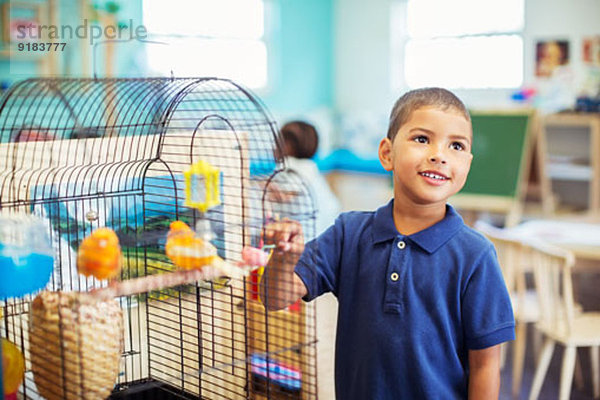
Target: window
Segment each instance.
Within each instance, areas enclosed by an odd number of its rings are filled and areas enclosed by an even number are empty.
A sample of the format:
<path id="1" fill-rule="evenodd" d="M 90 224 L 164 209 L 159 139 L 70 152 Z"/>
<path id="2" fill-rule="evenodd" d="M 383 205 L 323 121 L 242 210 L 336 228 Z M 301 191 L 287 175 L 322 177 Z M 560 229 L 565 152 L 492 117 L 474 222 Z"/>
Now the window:
<path id="1" fill-rule="evenodd" d="M 176 76 L 190 77 L 211 76 L 232 79 L 251 88 L 261 88 L 267 85 L 267 52 L 264 40 L 264 13 L 262 0 L 144 0 L 143 7 L 144 26 L 155 40 L 168 42 L 170 45 L 147 45 L 148 63 L 152 71 L 165 75 L 170 75 L 172 69 Z"/>
<path id="2" fill-rule="evenodd" d="M 411 88 L 427 86 L 441 86 L 449 88 L 515 88 L 521 86 L 523 81 L 523 40 L 521 35 L 524 24 L 524 0 L 408 0 L 405 14 L 408 40 L 404 44 L 404 75 L 407 86 Z"/>

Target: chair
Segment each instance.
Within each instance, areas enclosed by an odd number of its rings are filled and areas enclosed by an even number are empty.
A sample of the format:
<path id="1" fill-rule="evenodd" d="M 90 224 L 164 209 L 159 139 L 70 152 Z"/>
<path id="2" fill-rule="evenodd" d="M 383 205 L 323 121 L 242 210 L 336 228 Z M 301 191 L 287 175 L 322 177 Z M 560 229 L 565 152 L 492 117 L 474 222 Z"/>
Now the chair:
<path id="1" fill-rule="evenodd" d="M 507 288 L 510 294 L 515 318 L 515 340 L 513 346 L 512 373 L 512 394 L 516 397 L 520 393 L 522 380 L 527 338 L 527 326 L 538 321 L 540 314 L 539 304 L 535 290 L 526 288 L 526 273 L 531 272 L 530 265 L 523 250 L 523 244 L 519 241 L 510 237 L 505 230 L 494 227 L 486 223 L 479 221 L 474 226 L 494 244 Z M 504 363 L 506 347 L 502 347 L 502 358 Z"/>
<path id="2" fill-rule="evenodd" d="M 592 369 L 594 398 L 600 398 L 600 376 L 599 357 L 600 335 L 600 312 L 582 312 L 578 313 L 574 302 L 571 271 L 575 258 L 571 252 L 542 243 L 523 244 L 525 250 L 529 251 L 534 267 L 535 284 L 538 295 L 540 310 L 540 318 L 536 325 L 536 329 L 544 335 L 545 339 L 536 369 L 529 398 L 531 400 L 538 398 L 556 343 L 562 344 L 565 348 L 562 365 L 560 383 L 559 400 L 567 399 L 570 393 L 576 358 L 576 351 L 578 347 L 590 347 L 591 365 Z"/>

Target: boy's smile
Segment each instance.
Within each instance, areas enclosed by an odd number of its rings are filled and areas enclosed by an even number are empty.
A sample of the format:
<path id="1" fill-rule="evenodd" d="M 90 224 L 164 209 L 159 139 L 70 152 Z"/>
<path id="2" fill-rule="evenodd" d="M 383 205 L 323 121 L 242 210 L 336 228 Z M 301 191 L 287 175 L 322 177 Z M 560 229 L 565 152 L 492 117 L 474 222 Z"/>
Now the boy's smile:
<path id="1" fill-rule="evenodd" d="M 448 180 L 449 178 L 443 174 L 439 173 L 435 171 L 425 171 L 418 174 L 425 177 L 430 184 L 435 185 L 439 185 L 443 184 L 443 182 Z"/>
<path id="2" fill-rule="evenodd" d="M 456 193 L 464 186 L 472 159 L 471 148 L 472 132 L 471 123 L 460 113 L 451 109 L 445 110 L 435 107 L 423 107 L 413 111 L 406 123 L 402 125 L 393 141 L 385 137 L 380 144 L 379 155 L 384 169 L 394 171 L 394 196 L 396 201 L 406 205 L 424 206 L 445 205 L 448 198 Z"/>

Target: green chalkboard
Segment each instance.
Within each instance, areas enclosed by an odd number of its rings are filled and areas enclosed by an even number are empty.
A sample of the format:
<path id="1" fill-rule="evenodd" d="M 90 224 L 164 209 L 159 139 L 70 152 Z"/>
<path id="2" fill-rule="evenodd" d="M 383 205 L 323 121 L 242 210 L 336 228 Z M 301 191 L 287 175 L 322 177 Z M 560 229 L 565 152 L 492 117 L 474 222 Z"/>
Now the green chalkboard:
<path id="1" fill-rule="evenodd" d="M 523 170 L 529 161 L 527 154 L 529 150 L 529 129 L 532 119 L 532 113 L 528 112 L 510 113 L 491 113 L 471 112 L 473 131 L 473 143 L 472 147 L 473 159 L 470 172 L 466 183 L 460 194 L 466 195 L 470 194 L 509 197 L 517 197 L 519 193 L 520 181 L 523 177 Z"/>

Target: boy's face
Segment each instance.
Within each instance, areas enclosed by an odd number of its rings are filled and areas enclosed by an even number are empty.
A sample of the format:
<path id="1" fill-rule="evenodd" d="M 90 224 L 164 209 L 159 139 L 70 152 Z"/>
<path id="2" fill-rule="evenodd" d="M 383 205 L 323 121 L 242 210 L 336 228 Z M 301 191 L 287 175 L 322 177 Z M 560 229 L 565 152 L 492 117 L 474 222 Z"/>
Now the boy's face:
<path id="1" fill-rule="evenodd" d="M 399 130 L 392 143 L 387 137 L 381 141 L 379 149 L 380 161 L 385 169 L 394 172 L 394 195 L 396 200 L 418 205 L 444 205 L 449 197 L 457 193 L 464 185 L 469 171 L 472 158 L 471 148 L 472 138 L 472 124 L 461 114 L 454 110 L 444 110 L 434 107 L 423 107 L 414 111 L 407 122 Z"/>

